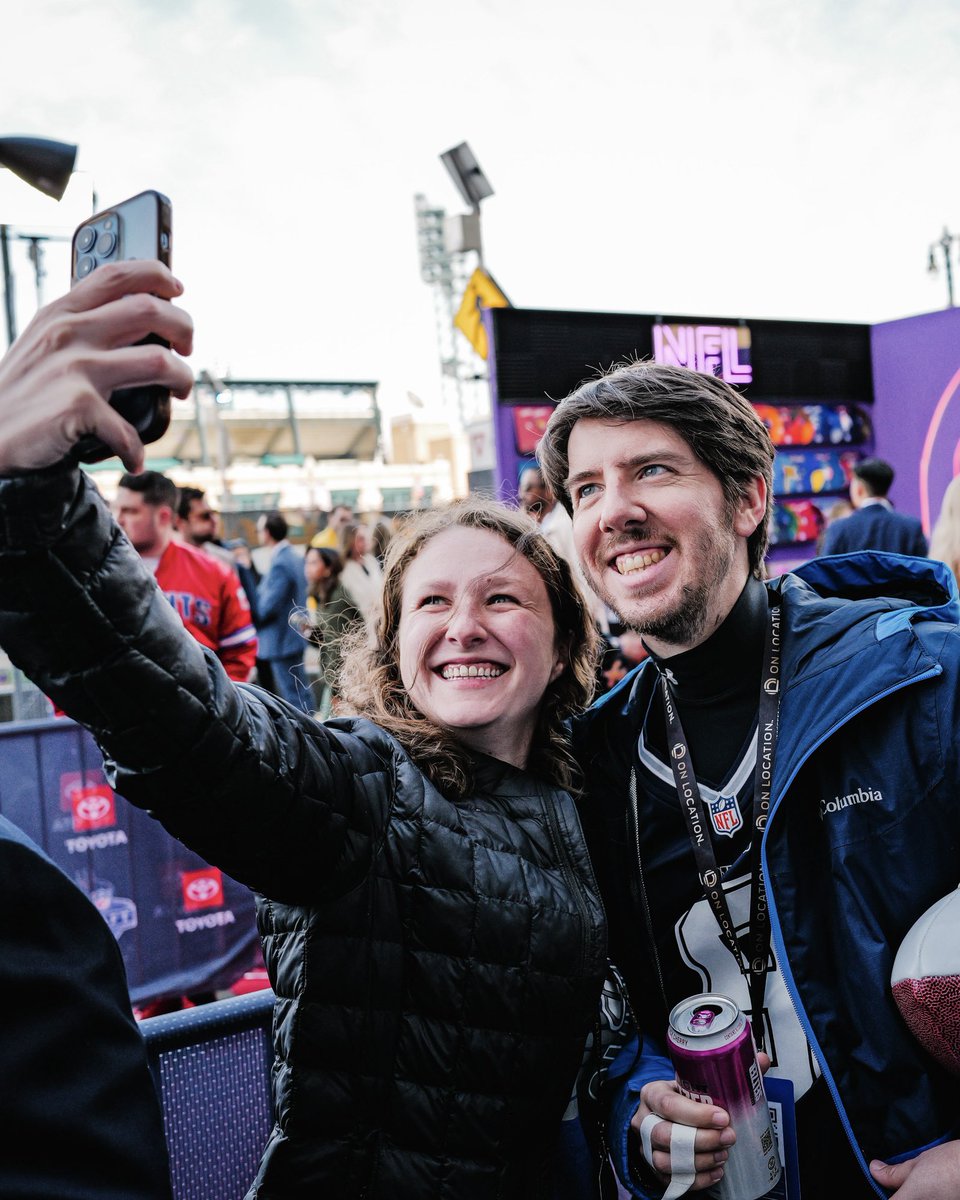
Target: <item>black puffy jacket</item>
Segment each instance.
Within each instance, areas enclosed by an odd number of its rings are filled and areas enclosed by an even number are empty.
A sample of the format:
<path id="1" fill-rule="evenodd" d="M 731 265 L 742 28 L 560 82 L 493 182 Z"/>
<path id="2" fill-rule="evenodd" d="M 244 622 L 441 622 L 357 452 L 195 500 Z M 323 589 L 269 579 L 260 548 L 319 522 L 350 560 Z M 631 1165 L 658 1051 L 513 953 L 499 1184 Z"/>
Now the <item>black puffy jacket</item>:
<path id="1" fill-rule="evenodd" d="M 479 759 L 476 794 L 467 802 L 450 802 L 428 782 L 396 741 L 367 720 L 341 719 L 323 726 L 257 689 L 232 685 L 217 662 L 191 638 L 87 480 L 68 470 L 0 482 L 0 642 L 15 662 L 100 741 L 117 791 L 154 814 L 175 836 L 260 895 L 258 919 L 275 994 L 276 1120 L 251 1197 L 383 1197 L 392 1200 L 531 1200 L 549 1192 L 557 1130 L 594 1016 L 605 963 L 605 930 L 602 910 L 571 797 L 502 762 Z"/>

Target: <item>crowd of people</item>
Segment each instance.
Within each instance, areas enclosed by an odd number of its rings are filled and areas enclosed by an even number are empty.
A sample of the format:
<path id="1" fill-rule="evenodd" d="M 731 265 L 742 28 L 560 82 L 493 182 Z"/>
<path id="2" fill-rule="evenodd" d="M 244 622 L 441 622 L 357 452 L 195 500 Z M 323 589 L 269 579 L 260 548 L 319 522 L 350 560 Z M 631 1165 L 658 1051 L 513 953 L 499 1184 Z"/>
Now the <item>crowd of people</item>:
<path id="1" fill-rule="evenodd" d="M 263 512 L 256 521 L 260 568 L 245 539 L 223 540 L 220 515 L 202 488 L 178 484 L 159 471 L 123 474 L 113 505 L 114 515 L 191 634 L 217 654 L 232 680 L 257 683 L 308 712 L 327 717 L 343 710 L 340 682 L 343 640 L 362 625 L 373 638 L 382 595 L 384 558 L 395 529 L 395 518 L 381 517 L 365 522 L 345 503 L 317 515 L 318 531 L 304 545 L 291 542 L 288 518 L 280 511 Z M 573 546 L 571 518 L 550 491 L 537 467 L 527 467 L 520 477 L 517 506 L 533 518 L 552 547 L 571 567 L 602 641 L 596 683 L 600 693 L 647 655 L 639 636 L 629 630 L 587 585 Z"/>
<path id="2" fill-rule="evenodd" d="M 112 507 L 114 516 L 190 633 L 217 655 L 232 680 L 259 684 L 308 712 L 330 713 L 337 704 L 341 643 L 346 634 L 364 624 L 372 635 L 382 586 L 382 561 L 393 530 L 389 519 L 377 519 L 373 532 L 344 504 L 318 516 L 322 529 L 304 546 L 291 543 L 287 518 L 279 511 L 264 512 L 256 521 L 261 570 L 250 547 L 243 538 L 223 540 L 220 517 L 204 490 L 191 485 L 179 485 L 160 471 L 123 474 Z M 311 645 L 317 650 L 316 672 L 309 672 L 304 650 Z"/>
<path id="3" fill-rule="evenodd" d="M 473 498 L 407 517 L 378 558 L 371 535 L 349 512 L 335 514 L 301 557 L 280 513 L 257 523 L 267 563 L 220 544 L 206 498 L 143 478 L 144 446 L 107 403 L 114 387 L 148 382 L 187 392 L 192 328 L 177 281 L 157 262 L 102 267 L 38 315 L 0 364 L 0 646 L 60 707 L 94 733 L 115 791 L 256 894 L 263 951 L 275 997 L 274 1125 L 248 1196 L 413 1200 L 590 1200 L 627 1193 L 649 1200 L 715 1188 L 739 1143 L 730 1111 L 678 1083 L 664 1040 L 671 1009 L 694 993 L 722 992 L 750 1016 L 766 1084 L 777 1103 L 787 1196 L 943 1200 L 960 1195 L 957 1082 L 910 1032 L 890 994 L 890 971 L 899 944 L 919 916 L 958 885 L 960 604 L 949 565 L 933 557 L 852 550 L 767 578 L 774 445 L 748 399 L 714 376 L 640 361 L 612 367 L 558 402 L 514 505 Z M 163 1196 L 157 1116 L 124 1009 L 122 963 L 100 947 L 83 1001 L 103 1011 L 82 1045 L 113 1105 L 92 1114 L 83 1064 L 58 1068 L 76 1076 L 75 1096 L 54 1098 L 77 1141 L 124 1106 L 112 1138 L 142 1139 L 161 1178 L 145 1183 L 144 1163 L 104 1156 L 71 1195 Z M 0 1042 L 5 1116 L 20 1108 L 53 1070 L 42 1028 L 57 1029 L 60 992 L 47 987 L 37 1011 L 10 1010 Z M 52 899 L 21 913 L 4 971 L 70 972 L 69 952 L 48 937 Z M 78 434 L 101 436 L 128 468 L 113 513 L 70 455 Z M 64 1195 L 44 1178 L 56 1156 L 27 1156 L 0 1154 L 0 1195 Z M 302 674 L 304 636 L 318 642 L 333 721 L 318 720 Z M 273 675 L 269 687 L 248 686 L 263 662 Z M 74 905 L 80 925 L 100 920 L 92 906 Z M 216 616 L 197 579 L 223 597 Z M 151 331 L 171 347 L 138 344 Z"/>

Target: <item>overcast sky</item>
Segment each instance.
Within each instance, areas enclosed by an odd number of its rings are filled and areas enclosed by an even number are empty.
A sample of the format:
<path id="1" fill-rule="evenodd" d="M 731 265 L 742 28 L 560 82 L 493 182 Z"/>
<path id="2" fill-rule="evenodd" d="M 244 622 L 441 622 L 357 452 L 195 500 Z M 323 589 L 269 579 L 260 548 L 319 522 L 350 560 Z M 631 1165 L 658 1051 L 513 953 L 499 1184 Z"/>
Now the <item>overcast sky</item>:
<path id="1" fill-rule="evenodd" d="M 430 289 L 419 279 L 414 194 L 457 213 L 464 207 L 437 156 L 466 139 L 496 191 L 482 207 L 486 264 L 518 307 L 880 323 L 945 306 L 945 274 L 927 274 L 927 252 L 946 226 L 960 235 L 960 7 L 955 0 L 798 0 L 790 5 L 763 0 L 591 0 L 590 5 L 559 0 L 96 0 L 0 0 L 5 10 L 0 135 L 33 134 L 78 143 L 80 180 L 106 206 L 150 186 L 167 193 L 174 206 L 174 265 L 198 329 L 193 365 L 243 377 L 379 380 L 388 409 L 410 390 L 430 403 L 439 393 L 438 353 Z M 34 307 L 33 272 L 18 241 L 13 255 L 21 327 Z M 68 286 L 66 245 L 48 244 L 46 298 Z"/>

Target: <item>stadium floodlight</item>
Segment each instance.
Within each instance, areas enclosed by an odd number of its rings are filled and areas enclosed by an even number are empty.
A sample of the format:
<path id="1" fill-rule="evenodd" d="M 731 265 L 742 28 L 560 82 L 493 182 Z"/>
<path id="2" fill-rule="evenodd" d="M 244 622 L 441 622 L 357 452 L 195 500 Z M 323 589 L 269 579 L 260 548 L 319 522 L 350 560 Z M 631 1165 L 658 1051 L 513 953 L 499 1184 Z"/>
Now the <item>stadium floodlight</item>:
<path id="1" fill-rule="evenodd" d="M 29 137 L 0 137 L 0 166 L 8 169 L 24 181 L 58 202 L 62 198 L 73 171 L 78 146 L 48 139 Z"/>
<path id="2" fill-rule="evenodd" d="M 479 165 L 469 146 L 465 141 L 443 153 L 440 157 L 463 198 L 473 210 L 477 211 L 482 200 L 494 194 L 494 190 Z"/>
<path id="3" fill-rule="evenodd" d="M 77 145 L 41 138 L 15 136 L 0 138 L 0 168 L 6 168 L 25 182 L 56 201 L 62 198 L 72 173 L 77 153 Z M 12 344 L 16 336 L 12 272 L 9 257 L 8 226 L 0 221 L 0 262 L 3 278 L 7 336 L 8 345 Z"/>

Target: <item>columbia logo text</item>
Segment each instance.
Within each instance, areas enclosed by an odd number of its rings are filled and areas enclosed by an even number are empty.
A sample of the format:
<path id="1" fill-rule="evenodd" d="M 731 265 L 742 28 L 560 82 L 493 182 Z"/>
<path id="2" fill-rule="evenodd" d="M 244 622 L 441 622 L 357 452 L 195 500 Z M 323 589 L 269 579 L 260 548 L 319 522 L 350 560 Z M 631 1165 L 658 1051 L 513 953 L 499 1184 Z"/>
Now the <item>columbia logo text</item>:
<path id="1" fill-rule="evenodd" d="M 860 787 L 855 791 L 842 796 L 836 796 L 831 799 L 821 799 L 819 805 L 821 821 L 828 815 L 834 814 L 853 806 L 883 801 L 883 793 L 878 789 Z"/>

